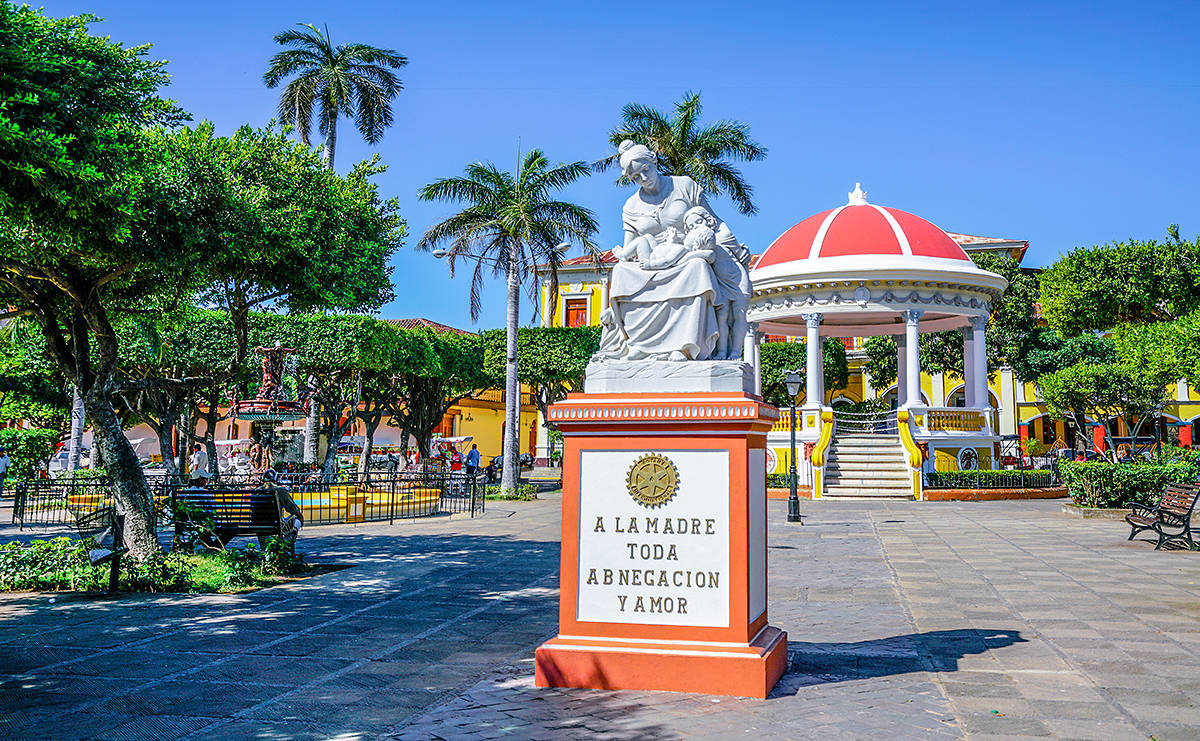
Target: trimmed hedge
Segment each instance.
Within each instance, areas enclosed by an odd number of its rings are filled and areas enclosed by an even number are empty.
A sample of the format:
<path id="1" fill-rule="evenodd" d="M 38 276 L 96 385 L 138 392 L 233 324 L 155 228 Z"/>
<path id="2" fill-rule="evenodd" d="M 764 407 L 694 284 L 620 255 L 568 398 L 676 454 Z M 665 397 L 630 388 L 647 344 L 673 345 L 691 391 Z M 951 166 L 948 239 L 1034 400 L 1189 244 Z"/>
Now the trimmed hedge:
<path id="1" fill-rule="evenodd" d="M 1167 484 L 1191 482 L 1197 478 L 1198 469 L 1195 464 L 1188 462 L 1177 462 L 1161 464 L 1147 463 L 1117 463 L 1093 461 L 1081 462 L 1063 460 L 1060 464 L 1060 473 L 1074 503 L 1080 507 L 1101 508 L 1125 508 L 1134 503 L 1150 505 L 1158 501 Z"/>
<path id="2" fill-rule="evenodd" d="M 964 471 L 930 472 L 926 473 L 925 487 L 933 489 L 1001 489 L 1044 488 L 1052 485 L 1052 472 L 1043 470 L 978 470 L 976 471 Z"/>

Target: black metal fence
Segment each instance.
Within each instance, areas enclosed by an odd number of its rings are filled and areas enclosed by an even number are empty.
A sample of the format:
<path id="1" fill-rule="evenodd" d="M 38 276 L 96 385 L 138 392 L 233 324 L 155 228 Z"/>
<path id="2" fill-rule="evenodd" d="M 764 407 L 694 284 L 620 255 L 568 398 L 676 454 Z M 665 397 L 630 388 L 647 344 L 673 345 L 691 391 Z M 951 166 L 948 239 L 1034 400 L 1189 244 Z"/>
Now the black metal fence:
<path id="1" fill-rule="evenodd" d="M 277 481 L 287 488 L 303 514 L 305 525 L 314 525 L 382 521 L 446 514 L 466 513 L 473 517 L 485 510 L 484 486 L 481 477 L 458 471 L 423 470 L 359 474 L 355 472 L 325 477 L 281 474 Z M 106 479 L 43 479 L 20 481 L 16 483 L 12 522 L 22 528 L 74 523 L 77 517 L 113 504 L 113 484 Z M 149 479 L 161 528 L 171 527 L 174 493 L 187 484 L 179 479 L 162 476 Z M 245 489 L 262 486 L 262 475 L 222 476 L 204 488 L 216 490 Z"/>

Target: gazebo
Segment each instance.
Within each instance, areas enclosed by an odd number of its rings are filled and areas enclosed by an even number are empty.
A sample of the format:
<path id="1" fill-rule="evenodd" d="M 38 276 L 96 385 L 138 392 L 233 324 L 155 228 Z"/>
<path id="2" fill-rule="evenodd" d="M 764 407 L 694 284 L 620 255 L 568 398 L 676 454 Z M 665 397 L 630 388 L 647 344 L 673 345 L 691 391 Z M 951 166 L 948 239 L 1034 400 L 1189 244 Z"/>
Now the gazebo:
<path id="1" fill-rule="evenodd" d="M 804 336 L 807 342 L 806 395 L 798 437 L 806 442 L 814 495 L 860 495 L 921 496 L 920 467 L 940 449 L 943 458 L 952 453 L 958 469 L 990 464 L 996 436 L 992 429 L 984 331 L 992 305 L 1007 285 L 1005 277 L 978 268 L 958 243 L 936 225 L 905 211 L 869 203 L 858 184 L 846 204 L 808 217 L 779 236 L 760 257 L 751 273 L 752 291 L 748 313 L 751 329 L 747 344 L 748 360 L 758 366 L 758 343 L 764 335 Z M 824 404 L 821 337 L 865 337 L 892 334 L 897 342 L 897 409 L 890 419 L 869 420 L 867 425 L 843 418 L 841 435 L 832 409 Z M 965 407 L 927 407 L 921 395 L 919 333 L 952 330 L 961 330 L 964 340 Z M 903 462 L 904 475 L 880 476 L 889 466 L 891 450 Z M 847 451 L 853 444 L 862 449 L 856 455 Z"/>

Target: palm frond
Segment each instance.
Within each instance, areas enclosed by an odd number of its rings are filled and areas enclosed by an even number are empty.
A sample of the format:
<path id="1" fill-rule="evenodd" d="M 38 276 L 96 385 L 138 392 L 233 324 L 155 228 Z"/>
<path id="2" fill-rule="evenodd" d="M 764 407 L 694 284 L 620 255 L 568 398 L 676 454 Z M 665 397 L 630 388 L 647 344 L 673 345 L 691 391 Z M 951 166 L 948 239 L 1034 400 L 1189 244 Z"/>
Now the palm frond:
<path id="1" fill-rule="evenodd" d="M 418 196 L 422 201 L 466 201 L 481 206 L 487 205 L 497 200 L 499 194 L 491 183 L 481 182 L 480 178 L 466 177 L 456 177 L 443 179 L 427 185 L 420 189 Z"/>
<path id="2" fill-rule="evenodd" d="M 758 211 L 752 200 L 752 187 L 747 183 L 739 170 L 725 162 L 711 163 L 709 176 L 710 180 L 716 184 L 712 192 L 726 192 L 735 203 L 742 214 L 751 215 Z"/>
<path id="3" fill-rule="evenodd" d="M 723 120 L 698 129 L 702 109 L 701 94 L 689 91 L 684 94 L 669 117 L 653 107 L 635 103 L 626 104 L 621 111 L 621 125 L 610 131 L 609 140 L 614 147 L 626 138 L 645 145 L 657 152 L 659 171 L 665 175 L 688 175 L 712 194 L 728 193 L 743 214 L 756 213 L 756 208 L 751 199 L 752 190 L 738 170 L 729 165 L 726 160 L 755 161 L 765 158 L 767 149 L 751 138 L 748 126 L 740 122 Z M 618 163 L 618 155 L 612 154 L 592 164 L 593 169 L 600 172 Z M 629 184 L 623 176 L 616 181 L 621 185 Z"/>
<path id="4" fill-rule="evenodd" d="M 728 157 L 745 161 L 756 161 L 766 158 L 767 149 L 750 138 L 748 127 L 740 122 L 722 121 L 710 125 L 695 135 L 695 150 L 710 158 L 717 159 Z"/>
<path id="5" fill-rule="evenodd" d="M 686 145 L 690 141 L 697 120 L 702 110 L 702 106 L 699 93 L 687 92 L 676 106 L 674 119 L 671 125 L 672 140 L 681 145 Z"/>
<path id="6" fill-rule="evenodd" d="M 380 48 L 364 44 L 352 43 L 340 47 L 341 56 L 351 63 L 380 68 L 385 67 L 396 69 L 407 65 L 408 61 L 405 55 L 401 54 L 394 50 Z"/>

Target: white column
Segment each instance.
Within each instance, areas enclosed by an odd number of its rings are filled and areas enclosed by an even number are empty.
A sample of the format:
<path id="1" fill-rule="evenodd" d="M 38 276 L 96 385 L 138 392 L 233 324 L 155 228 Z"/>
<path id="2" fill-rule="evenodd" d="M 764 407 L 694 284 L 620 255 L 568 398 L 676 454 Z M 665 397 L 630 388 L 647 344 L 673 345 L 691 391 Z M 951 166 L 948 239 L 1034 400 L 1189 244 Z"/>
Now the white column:
<path id="1" fill-rule="evenodd" d="M 757 329 L 757 323 L 750 322 L 747 328 L 747 333 L 744 340 L 743 361 L 751 364 L 753 375 L 755 393 L 761 396 L 761 366 L 759 345 L 761 336 Z"/>
<path id="2" fill-rule="evenodd" d="M 974 332 L 974 340 L 972 351 L 974 357 L 975 377 L 975 403 L 980 408 L 988 408 L 990 400 L 988 389 L 988 372 L 987 367 L 985 330 L 987 322 L 987 316 L 971 317 L 971 325 Z"/>
<path id="3" fill-rule="evenodd" d="M 906 351 L 905 355 L 906 389 L 907 405 L 921 405 L 919 341 L 919 320 L 923 314 L 922 310 L 911 309 L 903 312 L 905 323 L 905 339 Z"/>
<path id="4" fill-rule="evenodd" d="M 975 377 L 977 371 L 974 353 L 975 333 L 973 328 L 969 325 L 961 328 L 963 343 L 964 371 L 963 375 L 965 408 L 976 408 L 976 392 Z"/>
<path id="5" fill-rule="evenodd" d="M 1000 370 L 999 414 L 999 435 L 1017 435 L 1017 382 L 1012 368 L 1005 368 Z"/>
<path id="6" fill-rule="evenodd" d="M 906 366 L 906 349 L 905 336 L 902 334 L 894 337 L 897 349 L 897 408 L 904 407 L 907 401 Z"/>
<path id="7" fill-rule="evenodd" d="M 805 313 L 800 316 L 806 321 L 806 355 L 807 359 L 806 376 L 806 408 L 819 408 L 823 403 L 822 385 L 823 377 L 823 362 L 819 332 L 820 324 L 824 315 L 820 313 Z"/>
<path id="8" fill-rule="evenodd" d="M 606 276 L 601 278 L 601 296 L 600 311 L 602 312 L 608 308 L 610 292 L 609 278 Z M 598 316 L 595 323 L 599 323 Z"/>

